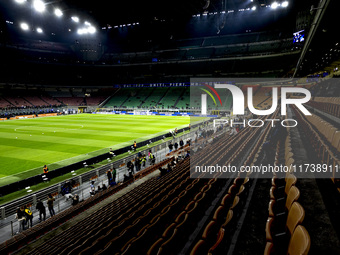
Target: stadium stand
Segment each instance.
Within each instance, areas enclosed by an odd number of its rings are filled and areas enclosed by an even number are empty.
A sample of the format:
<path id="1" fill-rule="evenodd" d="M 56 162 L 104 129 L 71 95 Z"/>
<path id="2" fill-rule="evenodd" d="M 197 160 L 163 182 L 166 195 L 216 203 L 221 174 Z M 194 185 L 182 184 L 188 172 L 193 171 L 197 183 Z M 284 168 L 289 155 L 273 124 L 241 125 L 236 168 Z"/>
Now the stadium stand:
<path id="1" fill-rule="evenodd" d="M 200 115 L 202 101 L 201 92 L 193 94 L 189 85 L 191 79 L 219 78 L 240 87 L 245 96 L 244 106 L 246 114 L 233 117 L 232 112 L 241 99 L 233 99 L 233 95 L 224 89 L 218 89 L 207 96 L 208 114 L 213 116 L 210 123 L 201 123 L 188 134 L 191 138 L 183 148 L 169 152 L 167 142 L 155 145 L 156 149 L 163 150 L 164 158 L 136 173 L 130 178 L 85 199 L 28 229 L 13 234 L 0 244 L 0 254 L 146 254 L 150 255 L 171 254 L 209 255 L 216 254 L 340 254 L 340 178 L 337 172 L 340 162 L 340 88 L 336 79 L 339 74 L 339 47 L 336 18 L 338 10 L 335 1 L 282 1 L 278 4 L 268 1 L 254 1 L 247 3 L 232 1 L 204 1 L 206 5 L 192 1 L 183 4 L 184 8 L 179 8 L 177 3 L 156 4 L 151 7 L 135 2 L 120 2 L 117 14 L 101 12 L 94 35 L 80 29 L 76 35 L 77 24 L 59 23 L 53 32 L 48 29 L 42 34 L 32 35 L 38 29 L 30 27 L 25 35 L 18 25 L 16 15 L 29 18 L 38 24 L 44 17 L 35 18 L 34 12 L 21 11 L 17 5 L 1 7 L 0 38 L 1 67 L 0 88 L 0 108 L 1 122 L 8 123 L 17 116 L 53 112 L 65 113 L 89 112 L 113 114 Z M 277 109 L 269 116 L 253 115 L 248 107 L 246 91 L 250 86 L 253 90 L 253 106 L 259 110 L 269 109 L 273 104 L 272 89 L 277 87 L 279 91 L 282 86 L 309 89 L 313 98 L 303 105 L 313 114 L 307 117 L 297 105 L 289 104 L 286 115 L 280 113 L 280 95 Z M 93 180 L 99 182 L 100 176 L 109 165 L 109 158 L 103 167 L 90 170 L 74 184 L 79 190 Z M 6 228 L 8 234 L 13 223 L 15 209 L 13 205 L 6 213 L 2 206 L 0 227 Z M 268 77 L 272 82 L 237 82 L 241 78 Z M 133 158 L 129 149 L 129 156 L 120 160 L 120 174 L 127 173 L 126 161 Z M 234 130 L 226 123 L 215 125 L 215 120 L 230 121 L 231 117 L 239 122 Z M 210 171 L 216 166 L 232 167 L 248 171 Z M 97 15 L 97 11 L 90 10 L 78 1 L 74 6 L 80 6 L 90 14 Z M 290 93 L 288 99 L 302 99 L 304 93 Z M 25 205 L 36 212 L 35 201 L 40 195 Z M 53 187 L 54 195 L 60 196 L 62 188 L 58 184 Z M 2 149 L 14 151 L 17 141 L 12 144 Z M 10 140 L 5 130 L 0 130 L 1 138 Z M 141 23 L 133 21 L 136 11 Z M 293 30 L 302 36 L 298 42 L 296 34 L 292 35 Z M 290 120 L 298 125 L 285 127 Z M 273 78 L 286 78 L 275 83 Z M 177 138 L 169 133 L 163 137 Z M 161 13 L 156 12 L 157 6 L 161 6 Z M 221 96 L 221 105 L 215 96 Z M 284 169 L 276 172 L 267 169 Z M 62 0 L 55 4 L 70 2 Z M 40 193 L 45 194 L 50 187 Z"/>

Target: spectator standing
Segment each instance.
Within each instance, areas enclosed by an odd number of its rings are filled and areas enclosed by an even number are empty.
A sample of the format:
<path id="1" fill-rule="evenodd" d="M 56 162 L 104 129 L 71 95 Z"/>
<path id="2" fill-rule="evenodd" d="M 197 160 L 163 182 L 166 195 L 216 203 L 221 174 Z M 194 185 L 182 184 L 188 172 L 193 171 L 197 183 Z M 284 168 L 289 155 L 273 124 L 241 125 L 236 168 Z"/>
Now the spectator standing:
<path id="1" fill-rule="evenodd" d="M 142 164 L 142 158 L 143 160 L 142 156 L 138 158 L 138 166 L 139 172 L 141 170 Z"/>
<path id="2" fill-rule="evenodd" d="M 139 170 L 139 160 L 136 156 L 135 161 L 135 171 L 138 172 Z M 130 171 L 130 174 L 132 172 L 133 174 L 133 171 Z"/>
<path id="3" fill-rule="evenodd" d="M 94 183 L 96 182 L 92 181 L 90 187 L 90 195 L 93 196 L 95 195 L 95 188 Z"/>
<path id="4" fill-rule="evenodd" d="M 179 149 L 178 148 L 178 143 L 176 141 L 174 145 L 175 150 Z"/>
<path id="5" fill-rule="evenodd" d="M 38 200 L 38 202 L 36 206 L 36 208 L 39 212 L 39 220 L 41 223 L 42 219 L 44 222 L 46 219 L 46 209 L 41 200 Z M 42 218 L 43 215 L 43 220 Z"/>
<path id="6" fill-rule="evenodd" d="M 146 165 L 146 156 L 147 155 L 143 154 L 142 161 L 143 167 L 147 166 Z"/>
<path id="7" fill-rule="evenodd" d="M 19 208 L 18 206 L 16 213 L 16 219 L 18 219 L 19 229 L 18 228 L 18 233 L 25 229 L 25 217 L 23 212 L 23 208 Z"/>
<path id="8" fill-rule="evenodd" d="M 155 157 L 152 153 L 150 149 L 149 151 L 149 156 L 150 164 L 154 165 L 155 161 Z"/>
<path id="9" fill-rule="evenodd" d="M 55 215 L 54 207 L 53 207 L 55 199 L 50 193 L 48 196 L 48 198 L 47 203 L 49 211 L 51 217 Z"/>
<path id="10" fill-rule="evenodd" d="M 127 163 L 128 171 L 132 171 L 133 172 L 134 165 L 133 164 L 131 161 L 131 160 Z"/>
<path id="11" fill-rule="evenodd" d="M 112 180 L 115 184 L 116 182 L 116 178 L 117 172 L 115 168 L 113 166 L 112 173 Z"/>
<path id="12" fill-rule="evenodd" d="M 184 145 L 184 143 L 182 139 L 180 141 L 180 147 L 182 148 Z"/>
<path id="13" fill-rule="evenodd" d="M 171 141 L 169 145 L 168 144 L 169 150 L 169 152 L 172 152 L 173 148 L 173 145 Z"/>
<path id="14" fill-rule="evenodd" d="M 32 228 L 33 224 L 33 213 L 26 205 L 25 211 L 24 209 L 25 215 L 25 216 L 27 223 L 27 224 L 28 229 L 30 225 Z"/>
<path id="15" fill-rule="evenodd" d="M 112 180 L 112 172 L 111 171 L 113 170 L 109 169 L 107 172 L 108 182 L 108 186 L 111 184 Z"/>

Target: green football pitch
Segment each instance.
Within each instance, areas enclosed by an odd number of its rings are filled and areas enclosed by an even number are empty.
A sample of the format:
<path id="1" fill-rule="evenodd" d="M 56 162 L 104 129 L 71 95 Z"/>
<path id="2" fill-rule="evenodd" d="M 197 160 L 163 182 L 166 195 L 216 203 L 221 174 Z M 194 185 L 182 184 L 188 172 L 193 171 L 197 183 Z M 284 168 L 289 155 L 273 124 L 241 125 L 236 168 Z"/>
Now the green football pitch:
<path id="1" fill-rule="evenodd" d="M 187 127 L 190 122 L 190 117 L 170 116 L 117 115 L 95 114 L 81 114 L 77 115 L 72 115 L 13 120 L 0 122 L 0 186 L 10 182 L 17 181 L 33 174 L 41 174 L 44 163 L 48 165 L 50 169 L 54 169 L 98 155 L 109 151 L 109 148 L 117 149 L 125 146 L 132 145 L 134 140 L 141 141 L 166 133 L 175 128 Z"/>

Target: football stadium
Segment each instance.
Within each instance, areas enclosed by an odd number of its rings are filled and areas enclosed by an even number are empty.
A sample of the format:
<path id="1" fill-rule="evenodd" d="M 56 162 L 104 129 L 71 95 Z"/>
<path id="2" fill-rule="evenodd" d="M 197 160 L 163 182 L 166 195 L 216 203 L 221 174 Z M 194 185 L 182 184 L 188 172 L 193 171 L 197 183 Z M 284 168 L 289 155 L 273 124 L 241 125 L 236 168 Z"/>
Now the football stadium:
<path id="1" fill-rule="evenodd" d="M 0 253 L 24 255 L 83 254 L 180 255 L 271 255 L 340 254 L 340 83 L 340 39 L 337 22 L 339 4 L 334 0 L 244 0 L 122 1 L 28 0 L 0 0 L 0 141 Z"/>

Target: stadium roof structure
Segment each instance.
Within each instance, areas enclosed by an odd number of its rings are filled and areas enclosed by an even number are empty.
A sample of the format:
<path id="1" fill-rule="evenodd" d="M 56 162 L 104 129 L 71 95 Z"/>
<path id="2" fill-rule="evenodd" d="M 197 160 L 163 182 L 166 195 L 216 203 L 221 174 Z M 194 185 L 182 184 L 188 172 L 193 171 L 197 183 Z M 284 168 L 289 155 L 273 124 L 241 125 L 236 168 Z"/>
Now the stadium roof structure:
<path id="1" fill-rule="evenodd" d="M 55 70 L 64 73 L 66 79 L 75 84 L 83 84 L 78 77 L 86 77 L 89 73 L 86 67 L 81 72 L 78 65 L 105 66 L 98 72 L 94 71 L 93 77 L 107 73 L 109 67 L 115 68 L 117 75 L 111 75 L 106 81 L 121 79 L 128 81 L 131 76 L 151 79 L 155 81 L 159 77 L 190 77 L 190 75 L 247 75 L 262 74 L 266 72 L 282 75 L 295 66 L 303 45 L 292 45 L 293 33 L 297 31 L 297 18 L 304 11 L 308 16 L 315 16 L 320 1 L 272 0 L 221 0 L 147 1 L 118 1 L 110 5 L 107 1 L 87 1 L 65 0 L 48 1 L 44 0 L 0 0 L 0 42 L 4 55 L 11 58 L 10 62 L 14 62 L 16 58 L 20 63 L 19 67 L 24 63 L 43 64 L 42 68 L 47 68 L 46 63 L 56 65 Z M 310 46 L 305 52 L 319 52 L 326 44 L 322 37 L 326 34 L 336 36 L 331 28 L 320 34 L 319 30 L 333 23 L 334 9 L 328 8 L 323 18 L 323 25 L 318 28 Z M 32 66 L 26 70 L 23 66 L 24 80 L 36 83 L 45 83 L 50 72 L 37 71 L 41 66 Z M 308 72 L 312 68 L 304 68 L 299 74 Z M 43 72 L 47 77 L 36 80 Z M 261 58 L 261 64 L 257 64 L 256 58 Z M 59 66 L 66 64 L 66 70 Z M 307 32 L 310 24 L 305 24 Z M 266 32 L 274 32 L 266 37 Z M 91 79 L 85 79 L 91 83 L 95 81 Z M 6 62 L 3 68 L 9 68 Z M 301 62 L 306 62 L 303 55 Z M 18 76 L 13 73 L 10 78 Z M 224 68 L 220 68 L 222 60 Z M 123 77 L 128 73 L 130 77 Z M 165 63 L 170 65 L 164 68 Z M 280 62 L 280 56 L 284 56 Z M 73 72 L 69 76 L 67 72 Z"/>

